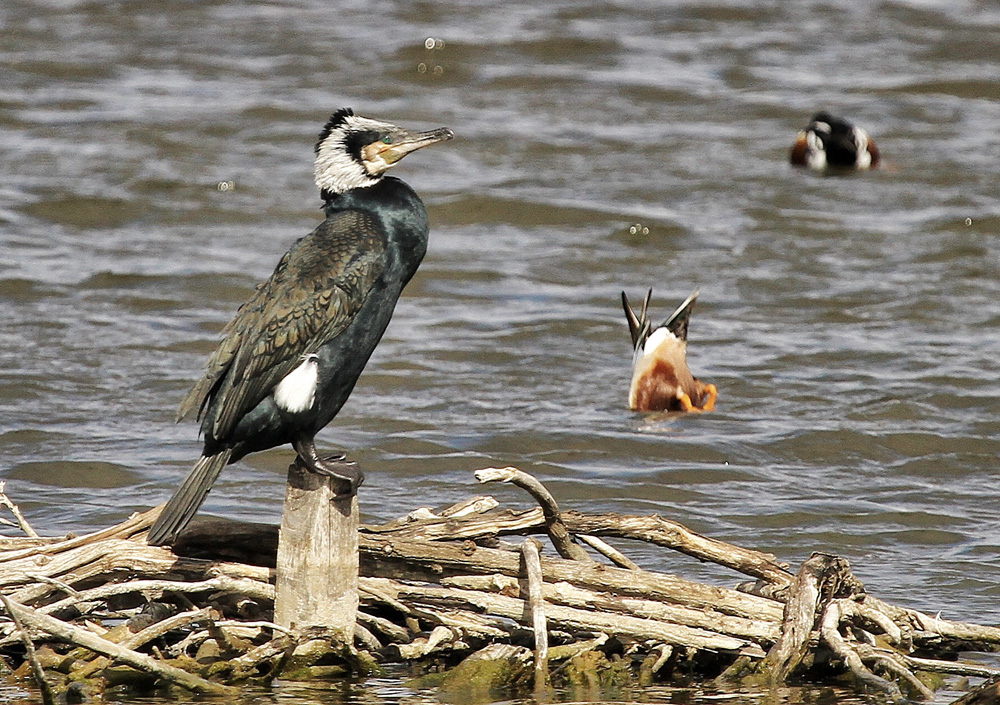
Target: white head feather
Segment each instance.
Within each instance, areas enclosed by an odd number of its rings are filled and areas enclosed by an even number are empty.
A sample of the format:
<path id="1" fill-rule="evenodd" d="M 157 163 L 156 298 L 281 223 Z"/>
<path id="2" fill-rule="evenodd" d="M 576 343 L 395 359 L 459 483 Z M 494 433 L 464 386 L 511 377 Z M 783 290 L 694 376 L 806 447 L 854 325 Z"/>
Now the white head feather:
<path id="1" fill-rule="evenodd" d="M 335 121 L 339 114 L 341 119 L 329 130 L 325 129 L 322 137 L 316 148 L 314 172 L 316 185 L 322 190 L 334 193 L 342 193 L 352 189 L 372 186 L 378 183 L 384 170 L 391 165 L 374 163 L 365 164 L 350 150 L 347 141 L 349 134 L 363 132 L 382 132 L 398 130 L 393 124 L 350 114 L 341 114 L 337 113 L 331 122 Z"/>

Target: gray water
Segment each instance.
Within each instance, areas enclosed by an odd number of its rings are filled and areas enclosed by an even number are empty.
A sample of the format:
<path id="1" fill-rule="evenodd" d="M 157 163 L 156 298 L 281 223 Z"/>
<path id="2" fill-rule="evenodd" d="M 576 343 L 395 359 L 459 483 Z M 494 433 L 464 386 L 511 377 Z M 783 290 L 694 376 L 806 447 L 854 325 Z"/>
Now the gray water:
<path id="1" fill-rule="evenodd" d="M 816 549 L 845 556 L 873 595 L 947 617 L 1000 624 L 1000 519 L 997 456 L 1000 451 L 1000 192 L 1000 10 L 994 2 L 926 0 L 879 2 L 473 2 L 101 2 L 4 0 L 0 14 L 0 467 L 12 496 L 42 533 L 96 530 L 165 500 L 201 450 L 194 423 L 173 424 L 176 409 L 231 315 L 292 242 L 317 224 L 320 204 L 312 180 L 312 143 L 330 112 L 342 106 L 414 128 L 452 127 L 458 138 L 410 157 L 394 171 L 422 194 L 433 222 L 429 252 L 350 401 L 320 439 L 325 448 L 343 448 L 367 470 L 361 501 L 367 521 L 383 521 L 422 505 L 443 506 L 480 492 L 471 474 L 480 467 L 513 464 L 542 478 L 567 510 L 661 514 L 711 536 L 775 553 L 794 567 Z M 641 415 L 625 408 L 631 349 L 618 298 L 623 287 L 635 300 L 652 285 L 654 318 L 664 317 L 696 287 L 702 288 L 689 333 L 693 372 L 721 390 L 716 412 L 700 415 Z M 822 107 L 868 128 L 884 153 L 884 169 L 830 178 L 792 169 L 785 161 L 796 132 Z M 203 512 L 277 522 L 290 448 L 250 456 L 224 473 Z M 643 566 L 731 585 L 738 578 L 655 548 L 624 546 Z M 330 697 L 386 703 L 409 698 L 391 684 Z M 531 506 L 523 492 L 489 488 L 506 506 Z"/>

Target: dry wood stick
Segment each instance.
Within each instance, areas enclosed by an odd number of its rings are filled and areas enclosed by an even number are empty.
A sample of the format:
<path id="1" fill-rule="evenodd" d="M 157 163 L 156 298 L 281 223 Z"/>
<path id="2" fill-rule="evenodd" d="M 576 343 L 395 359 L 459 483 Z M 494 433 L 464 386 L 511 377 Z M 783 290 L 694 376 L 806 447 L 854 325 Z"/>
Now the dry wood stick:
<path id="1" fill-rule="evenodd" d="M 385 618 L 369 614 L 359 610 L 358 615 L 358 624 L 374 630 L 382 634 L 394 643 L 407 643 L 411 641 L 413 637 L 408 630 L 400 626 Z"/>
<path id="2" fill-rule="evenodd" d="M 159 514 L 162 506 L 140 514 L 134 514 L 122 523 L 87 535 L 57 540 L 39 539 L 43 543 L 12 551 L 6 551 L 0 555 L 0 561 L 7 562 L 38 554 L 51 555 L 101 541 L 111 538 L 128 539 L 148 529 Z"/>
<path id="3" fill-rule="evenodd" d="M 235 692 L 232 688 L 212 682 L 183 670 L 157 661 L 148 655 L 124 648 L 105 639 L 85 629 L 66 623 L 11 600 L 6 603 L 11 614 L 16 614 L 25 626 L 46 632 L 59 639 L 110 657 L 115 660 L 173 682 L 195 692 L 220 695 L 227 695 Z"/>
<path id="4" fill-rule="evenodd" d="M 0 594 L 0 599 L 11 618 L 15 627 L 21 636 L 35 681 L 41 692 L 43 705 L 55 705 L 55 697 L 51 685 L 46 678 L 42 667 L 37 657 L 33 643 L 28 632 L 24 627 L 18 613 L 8 598 Z"/>
<path id="5" fill-rule="evenodd" d="M 207 607 L 178 614 L 151 625 L 117 643 L 121 648 L 134 650 L 163 635 L 170 631 L 192 623 L 209 619 L 212 613 L 212 608 Z M 74 673 L 76 678 L 85 678 L 109 666 L 113 662 L 109 658 L 101 656 Z"/>
<path id="6" fill-rule="evenodd" d="M 612 537 L 636 540 L 672 549 L 703 561 L 709 561 L 765 581 L 770 585 L 784 587 L 790 584 L 793 576 L 774 555 L 741 547 L 697 534 L 681 524 L 658 516 L 636 516 L 613 514 L 586 515 L 570 510 L 560 513 L 561 520 L 568 531 L 583 539 L 581 535 Z M 541 507 L 525 511 L 503 510 L 466 518 L 462 520 L 430 519 L 399 524 L 393 523 L 378 526 L 364 525 L 362 531 L 369 534 L 391 534 L 395 537 L 428 540 L 475 539 L 492 535 L 528 534 L 545 528 L 545 517 Z"/>
<path id="7" fill-rule="evenodd" d="M 839 625 L 842 614 L 839 604 L 835 601 L 830 603 L 825 610 L 820 626 L 820 633 L 823 640 L 842 661 L 860 682 L 879 691 L 888 694 L 896 703 L 905 703 L 906 701 L 897 685 L 876 675 L 866 668 L 859 654 L 847 644 L 839 632 Z"/>
<path id="8" fill-rule="evenodd" d="M 297 643 L 297 639 L 287 634 L 282 634 L 236 658 L 229 662 L 233 669 L 232 680 L 241 680 L 253 676 L 256 672 L 259 664 L 279 657 L 283 659 L 290 655 Z M 277 672 L 277 668 L 271 672 Z"/>
<path id="9" fill-rule="evenodd" d="M 762 657 L 764 653 L 752 642 L 703 629 L 698 629 L 664 621 L 620 615 L 607 615 L 592 611 L 553 605 L 547 605 L 546 622 L 559 628 L 571 630 L 598 631 L 642 640 L 651 639 L 671 644 L 703 649 L 740 652 Z M 524 602 L 520 599 L 493 594 L 435 586 L 413 585 L 392 580 L 383 580 L 383 590 L 393 589 L 396 599 L 405 599 L 413 602 L 473 608 L 478 611 L 514 620 L 522 624 L 527 621 Z"/>
<path id="10" fill-rule="evenodd" d="M 524 561 L 527 578 L 528 592 L 527 599 L 530 607 L 531 625 L 533 629 L 535 646 L 535 676 L 537 687 L 539 679 L 544 680 L 547 673 L 548 645 L 548 633 L 546 624 L 545 603 L 543 591 L 543 582 L 538 545 L 533 539 L 528 538 L 521 544 L 521 554 Z"/>
<path id="11" fill-rule="evenodd" d="M 110 583 L 77 593 L 54 603 L 38 608 L 42 614 L 51 614 L 79 603 L 96 601 L 119 595 L 139 592 L 160 594 L 164 592 L 191 593 L 212 591 L 229 592 L 267 601 L 274 601 L 274 586 L 253 580 L 220 576 L 203 581 L 193 582 L 162 580 L 135 580 L 119 583 Z"/>
<path id="12" fill-rule="evenodd" d="M 912 669 L 916 670 L 984 678 L 997 678 L 1000 674 L 1000 669 L 964 662 L 922 658 L 896 652 L 892 652 Z M 867 647 L 875 650 L 879 647 Z"/>
<path id="13" fill-rule="evenodd" d="M 783 611 L 782 632 L 778 641 L 769 652 L 765 660 L 765 668 L 772 682 L 778 684 L 784 683 L 807 654 L 811 635 L 817 621 L 817 615 L 821 610 L 821 584 L 835 567 L 836 558 L 825 554 L 815 553 L 801 565 L 792 585 Z"/>
<path id="14" fill-rule="evenodd" d="M 453 627 L 473 636 L 489 639 L 508 639 L 512 630 L 502 619 L 493 618 L 489 615 L 455 608 L 441 609 L 424 605 L 421 611 L 430 617 L 441 626 Z"/>
<path id="15" fill-rule="evenodd" d="M 754 620 L 730 615 L 705 607 L 696 609 L 666 603 L 660 600 L 650 600 L 619 595 L 577 587 L 566 582 L 543 584 L 543 596 L 548 603 L 644 618 L 662 620 L 699 628 L 707 629 L 734 636 L 751 639 L 759 643 L 770 644 L 775 642 L 780 633 L 780 621 L 766 614 Z M 457 576 L 440 580 L 443 586 L 502 593 L 513 598 L 521 595 L 518 578 L 494 575 L 490 576 Z"/>
<path id="16" fill-rule="evenodd" d="M 712 609 L 724 613 L 751 619 L 781 620 L 782 603 L 725 588 L 707 585 L 669 575 L 643 571 L 636 571 L 598 564 L 556 559 L 542 556 L 541 561 L 543 575 L 547 582 L 565 581 L 581 587 L 648 599 L 661 600 L 698 609 Z M 416 580 L 439 580 L 444 576 L 473 574 L 490 575 L 497 573 L 516 577 L 520 574 L 517 554 L 501 550 L 472 546 L 472 550 L 450 543 L 392 539 L 388 540 L 363 534 L 359 538 L 364 575 L 380 577 L 403 577 Z"/>
<path id="17" fill-rule="evenodd" d="M 6 481 L 0 481 L 0 505 L 4 506 L 12 513 L 16 520 L 18 527 L 30 538 L 39 538 L 39 536 L 31 526 L 21 512 L 19 508 L 8 496 L 5 491 L 6 485 Z"/>
<path id="18" fill-rule="evenodd" d="M 896 606 L 868 595 L 865 604 L 890 616 L 895 622 L 908 625 L 915 630 L 913 636 L 914 640 L 940 641 L 942 639 L 964 642 L 975 642 L 985 644 L 1000 644 L 1000 627 L 987 626 L 953 621 L 926 614 L 917 610 Z"/>
<path id="19" fill-rule="evenodd" d="M 441 517 L 459 519 L 468 516 L 485 513 L 498 507 L 499 503 L 494 497 L 486 495 L 482 495 L 465 500 L 452 505 L 442 510 L 439 514 Z"/>
<path id="20" fill-rule="evenodd" d="M 575 534 L 585 534 L 599 536 L 609 536 L 639 540 L 675 550 L 700 560 L 712 562 L 779 586 L 790 585 L 793 576 L 773 555 L 741 547 L 698 534 L 681 524 L 656 516 L 635 516 L 608 514 L 588 516 L 574 511 L 563 512 L 562 518 L 568 529 Z"/>
<path id="21" fill-rule="evenodd" d="M 593 560 L 585 550 L 573 541 L 561 518 L 558 506 L 555 500 L 542 483 L 532 476 L 514 467 L 505 468 L 487 468 L 475 472 L 476 480 L 481 483 L 494 482 L 507 482 L 526 490 L 541 506 L 549 536 L 554 546 L 562 557 L 572 560 L 589 562 Z"/>
<path id="22" fill-rule="evenodd" d="M 907 682 L 912 692 L 916 692 L 921 700 L 930 700 L 934 698 L 934 691 L 929 688 L 914 674 L 909 670 L 907 662 L 901 658 L 900 654 L 883 649 L 878 649 L 867 644 L 852 644 L 853 649 L 857 652 L 863 662 L 876 665 L 897 678 Z"/>
<path id="23" fill-rule="evenodd" d="M 616 565 L 620 567 L 632 570 L 638 570 L 639 566 L 620 551 L 597 537 L 585 534 L 577 534 L 578 539 L 609 559 Z"/>

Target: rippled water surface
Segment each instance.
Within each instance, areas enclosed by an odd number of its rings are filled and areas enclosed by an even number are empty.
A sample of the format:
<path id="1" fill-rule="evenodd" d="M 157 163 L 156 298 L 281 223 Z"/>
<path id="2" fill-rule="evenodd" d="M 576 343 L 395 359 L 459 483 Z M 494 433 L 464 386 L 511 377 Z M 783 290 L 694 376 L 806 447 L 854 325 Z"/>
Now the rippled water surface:
<path id="1" fill-rule="evenodd" d="M 329 112 L 342 106 L 412 127 L 450 126 L 458 138 L 409 158 L 395 171 L 424 197 L 433 225 L 429 252 L 349 403 L 320 440 L 359 459 L 368 473 L 361 504 L 369 520 L 386 520 L 420 505 L 442 506 L 478 492 L 472 470 L 511 463 L 543 478 L 566 509 L 662 514 L 712 536 L 772 552 L 795 566 L 816 549 L 846 556 L 871 593 L 955 619 L 1000 623 L 1000 482 L 1000 336 L 1000 138 L 1000 11 L 994 3 L 926 0 L 879 2 L 441 2 L 97 2 L 4 0 L 0 25 L 0 472 L 31 521 L 46 533 L 100 528 L 166 499 L 201 449 L 194 423 L 173 424 L 174 413 L 230 316 L 291 243 L 319 222 L 319 201 L 312 180 L 312 145 Z M 618 298 L 624 288 L 636 299 L 651 285 L 657 319 L 700 286 L 688 351 L 694 372 L 721 390 L 714 414 L 642 416 L 625 408 L 631 349 Z M 794 134 L 822 107 L 867 127 L 883 150 L 885 167 L 868 174 L 830 178 L 794 170 L 785 163 Z M 203 511 L 277 522 L 290 448 L 250 456 L 225 472 Z M 659 550 L 628 547 L 644 566 L 729 583 L 736 579 Z M 389 686 L 344 698 L 388 703 L 407 698 Z M 518 490 L 497 488 L 505 505 L 529 506 Z"/>

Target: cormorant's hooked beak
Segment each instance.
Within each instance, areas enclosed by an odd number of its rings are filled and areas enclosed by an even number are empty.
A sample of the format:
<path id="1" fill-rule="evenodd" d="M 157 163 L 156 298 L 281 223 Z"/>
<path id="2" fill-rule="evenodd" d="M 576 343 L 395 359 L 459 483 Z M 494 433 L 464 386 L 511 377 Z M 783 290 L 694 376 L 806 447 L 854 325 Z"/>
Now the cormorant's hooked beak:
<path id="1" fill-rule="evenodd" d="M 387 143 L 383 140 L 366 146 L 364 156 L 367 163 L 381 163 L 386 168 L 392 166 L 408 154 L 412 152 L 427 146 L 452 139 L 455 135 L 450 128 L 439 128 L 434 130 L 422 132 L 411 132 L 400 130 L 391 135 L 391 142 Z"/>

